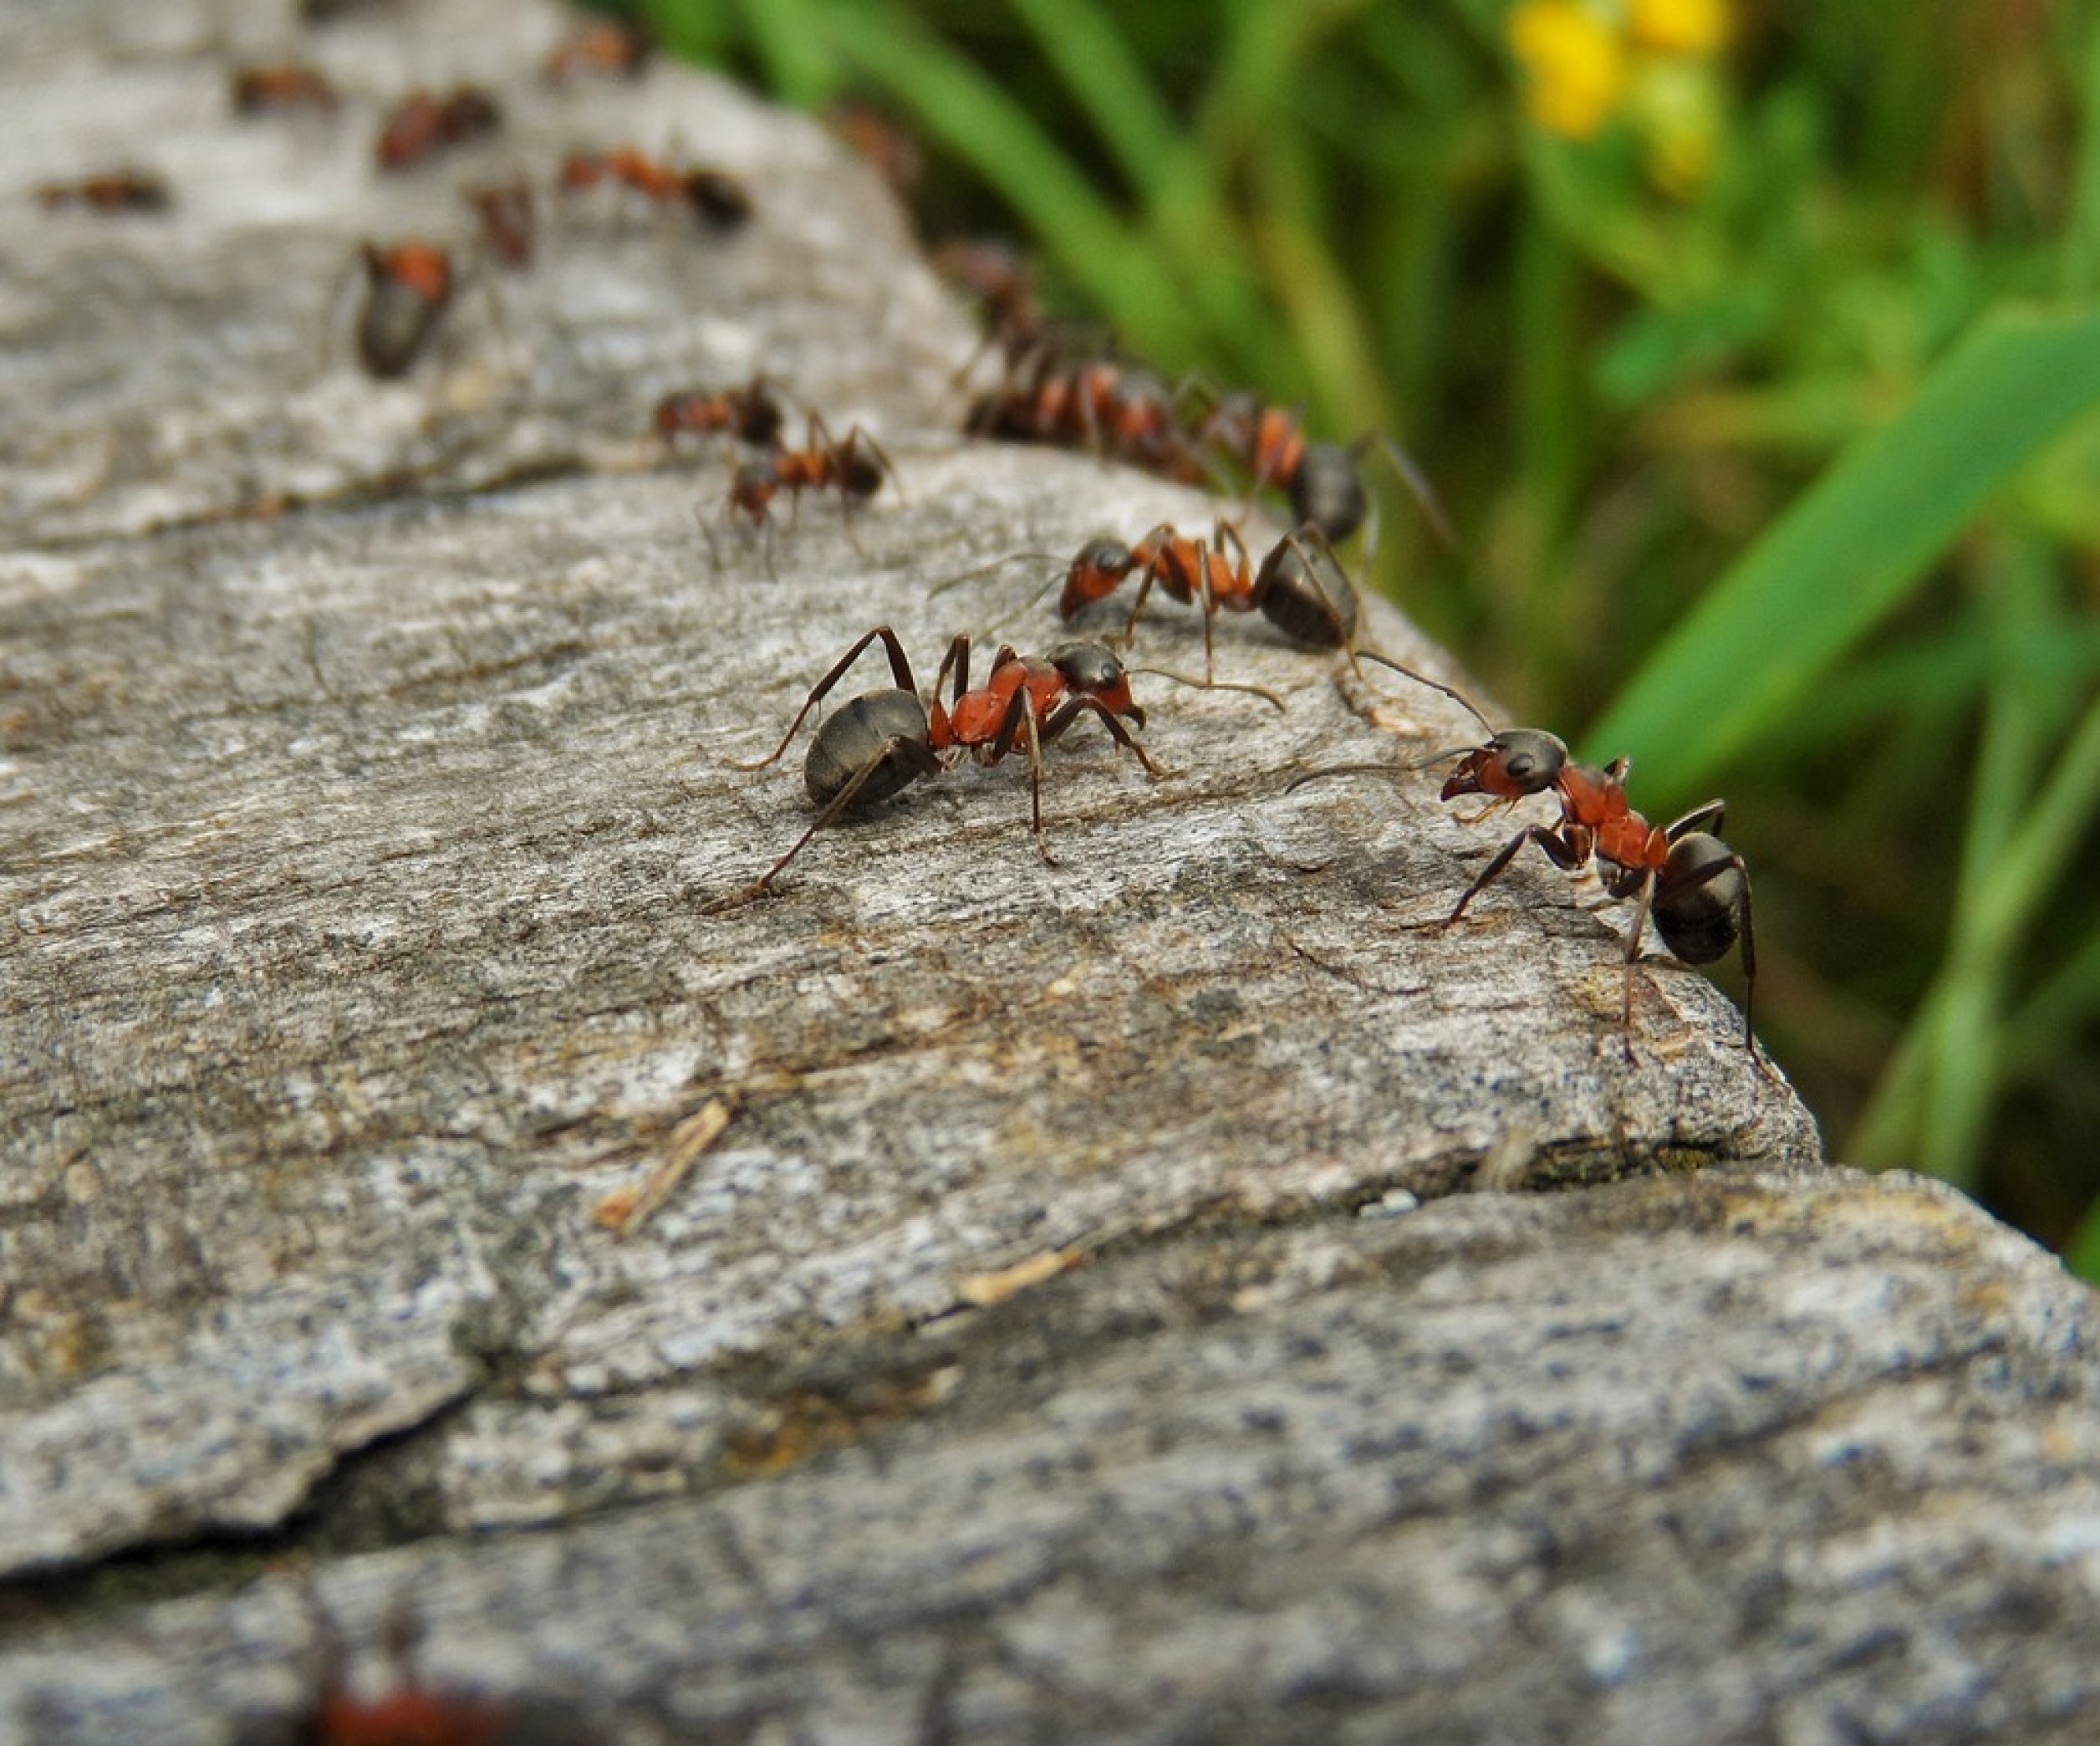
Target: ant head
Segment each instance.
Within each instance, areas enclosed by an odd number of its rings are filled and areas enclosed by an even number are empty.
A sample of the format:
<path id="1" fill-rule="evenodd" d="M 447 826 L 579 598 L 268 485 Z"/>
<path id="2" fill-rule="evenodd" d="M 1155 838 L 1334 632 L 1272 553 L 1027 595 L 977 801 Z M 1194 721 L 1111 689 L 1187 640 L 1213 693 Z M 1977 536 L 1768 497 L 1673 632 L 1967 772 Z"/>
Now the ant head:
<path id="1" fill-rule="evenodd" d="M 1141 728 L 1144 724 L 1144 712 L 1132 699 L 1127 673 L 1116 656 L 1099 641 L 1074 641 L 1059 643 L 1048 650 L 1046 658 L 1054 666 L 1073 693 L 1094 698 L 1114 714 L 1129 718 Z"/>
<path id="2" fill-rule="evenodd" d="M 1511 799 L 1543 792 L 1555 784 L 1567 761 L 1567 748 L 1558 738 L 1539 730 L 1514 729 L 1495 734 L 1486 746 L 1466 752 L 1440 792 L 1443 800 L 1479 792 L 1497 799 Z"/>
<path id="3" fill-rule="evenodd" d="M 1073 558 L 1068 569 L 1058 605 L 1059 616 L 1068 620 L 1088 605 L 1112 594 L 1137 563 L 1129 546 L 1113 537 L 1104 536 L 1088 540 Z"/>

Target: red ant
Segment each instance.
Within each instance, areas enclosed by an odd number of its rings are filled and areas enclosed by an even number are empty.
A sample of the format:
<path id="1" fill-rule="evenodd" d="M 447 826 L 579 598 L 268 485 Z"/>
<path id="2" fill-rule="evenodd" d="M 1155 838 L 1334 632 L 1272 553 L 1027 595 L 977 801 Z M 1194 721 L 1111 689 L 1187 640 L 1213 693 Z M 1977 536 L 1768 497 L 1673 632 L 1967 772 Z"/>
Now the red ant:
<path id="1" fill-rule="evenodd" d="M 317 70 L 303 65 L 284 64 L 239 69 L 232 77 L 232 103 L 236 114 L 250 116 L 307 110 L 320 114 L 333 114 L 339 104 L 334 87 Z"/>
<path id="2" fill-rule="evenodd" d="M 604 18 L 583 23 L 548 54 L 542 69 L 545 82 L 557 86 L 585 76 L 636 77 L 643 71 L 655 46 L 653 35 L 645 28 L 631 22 Z"/>
<path id="3" fill-rule="evenodd" d="M 1297 521 L 1318 526 L 1331 541 L 1343 541 L 1365 523 L 1371 505 L 1357 465 L 1360 457 L 1375 442 L 1414 495 L 1438 539 L 1449 548 L 1457 542 L 1434 490 L 1411 457 L 1389 438 L 1368 435 L 1347 446 L 1307 440 L 1298 415 L 1262 404 L 1252 395 L 1240 391 L 1219 397 L 1195 432 L 1197 443 L 1221 452 L 1248 471 L 1254 493 L 1271 485 L 1283 489 Z"/>
<path id="4" fill-rule="evenodd" d="M 361 255 L 368 286 L 356 328 L 359 355 L 368 374 L 381 380 L 400 378 L 412 367 L 454 297 L 455 273 L 450 253 L 437 245 L 412 240 L 385 246 L 364 244 Z"/>
<path id="5" fill-rule="evenodd" d="M 740 464 L 733 473 L 724 516 L 741 512 L 754 524 L 771 530 L 771 500 L 783 490 L 798 506 L 803 491 L 837 490 L 849 517 L 854 506 L 874 496 L 885 476 L 895 479 L 895 467 L 877 442 L 857 424 L 850 427 L 843 439 L 833 439 L 821 417 L 813 412 L 808 416 L 804 448 L 782 448 Z"/>
<path id="6" fill-rule="evenodd" d="M 171 205 L 171 196 L 166 182 L 156 174 L 134 169 L 125 169 L 91 176 L 77 181 L 46 183 L 36 188 L 36 199 L 47 212 L 74 207 L 100 214 L 164 212 Z"/>
<path id="7" fill-rule="evenodd" d="M 1087 541 L 1065 569 L 1058 611 L 1066 621 L 1110 595 L 1133 574 L 1139 577 L 1139 590 L 1124 630 L 1128 643 L 1153 585 L 1181 604 L 1200 604 L 1204 614 L 1206 684 L 1213 671 L 1212 620 L 1219 611 L 1260 611 L 1285 637 L 1305 647 L 1342 650 L 1354 661 L 1359 614 L 1358 595 L 1324 534 L 1311 524 L 1281 539 L 1256 566 L 1234 525 L 1221 519 L 1207 539 L 1183 534 L 1167 523 L 1154 528 L 1134 547 L 1108 535 Z"/>
<path id="8" fill-rule="evenodd" d="M 507 266 L 520 269 L 531 264 L 536 248 L 536 217 L 534 196 L 530 184 L 522 175 L 506 181 L 463 189 L 461 194 L 477 216 L 488 251 Z"/>
<path id="9" fill-rule="evenodd" d="M 1126 719 L 1142 728 L 1145 714 L 1132 698 L 1127 674 L 1111 651 L 1098 642 L 1058 643 L 1042 660 L 1024 659 L 1007 646 L 997 651 L 986 685 L 970 689 L 970 637 L 956 636 L 944 657 L 929 700 L 922 702 L 900 642 L 887 625 L 860 637 L 810 692 L 773 753 L 739 769 L 760 769 L 779 759 L 808 715 L 871 645 L 880 641 L 888 656 L 895 687 L 855 697 L 827 719 L 813 738 L 805 760 L 804 784 L 819 814 L 796 843 L 757 881 L 711 907 L 733 907 L 762 894 L 819 831 L 845 814 L 888 799 L 921 777 L 941 773 L 966 755 L 986 766 L 998 762 L 1022 743 L 1030 764 L 1032 831 L 1043 862 L 1056 865 L 1042 827 L 1041 747 L 1058 738 L 1082 717 L 1091 714 L 1156 779 L 1161 772 L 1122 723 Z M 943 706 L 939 693 L 952 670 L 953 698 Z"/>
<path id="10" fill-rule="evenodd" d="M 421 1628 L 411 1608 L 397 1603 L 385 1621 L 385 1648 L 400 1682 L 380 1698 L 360 1698 L 349 1687 L 349 1649 L 339 1628 L 323 1606 L 308 1576 L 304 1589 L 315 1634 L 319 1665 L 313 1694 L 295 1717 L 247 1719 L 236 1733 L 242 1746 L 526 1746 L 526 1742 L 589 1742 L 599 1738 L 568 1703 L 543 1698 L 497 1698 L 471 1690 L 449 1690 L 420 1682 L 413 1664 Z"/>
<path id="11" fill-rule="evenodd" d="M 767 447 L 777 443 L 786 416 L 762 371 L 742 387 L 716 391 L 686 390 L 667 395 L 657 405 L 653 417 L 654 430 L 669 443 L 679 434 L 730 434 L 742 442 Z"/>
<path id="12" fill-rule="evenodd" d="M 645 198 L 664 205 L 688 207 L 700 222 L 715 229 L 732 229 L 747 222 L 753 212 L 749 193 L 741 178 L 712 167 L 679 171 L 650 158 L 633 147 L 618 147 L 604 153 L 573 153 L 562 163 L 558 186 L 565 193 L 583 192 L 608 182 L 621 185 Z"/>
<path id="13" fill-rule="evenodd" d="M 497 130 L 502 121 L 502 112 L 492 97 L 478 88 L 463 84 L 441 98 L 418 89 L 404 100 L 384 123 L 375 149 L 380 170 L 392 172 L 410 169 L 441 150 L 461 145 Z"/>
<path id="14" fill-rule="evenodd" d="M 1011 370 L 1007 383 L 977 403 L 968 423 L 970 432 L 1017 441 L 1073 446 L 1114 455 L 1161 477 L 1190 483 L 1200 482 L 1202 469 L 1182 438 L 1172 391 L 1151 371 L 1102 360 L 1058 365 L 1047 343 L 1037 344 L 1033 369 L 1023 377 Z"/>
<path id="15" fill-rule="evenodd" d="M 1373 659 L 1460 702 L 1489 733 L 1485 745 L 1440 750 L 1406 768 L 1420 768 L 1456 759 L 1439 796 L 1445 801 L 1478 793 L 1490 804 L 1467 822 L 1476 822 L 1527 796 L 1551 791 L 1562 809 L 1558 825 L 1527 824 L 1501 849 L 1465 891 L 1442 925 L 1456 923 L 1476 896 L 1501 875 L 1527 843 L 1535 843 L 1557 867 L 1574 873 L 1595 860 L 1609 899 L 1636 899 L 1637 908 L 1624 942 L 1623 1024 L 1630 1056 L 1634 971 L 1650 915 L 1664 944 L 1682 962 L 1696 965 L 1716 962 L 1739 942 L 1746 982 L 1744 1045 L 1763 1071 L 1751 1028 L 1756 966 L 1750 880 L 1743 858 L 1714 834 L 1724 822 L 1725 801 L 1710 800 L 1664 827 L 1654 824 L 1629 805 L 1624 784 L 1631 763 L 1623 757 L 1603 768 L 1572 763 L 1565 743 L 1541 729 L 1496 730 L 1463 694 L 1375 653 Z M 1287 792 L 1312 780 L 1338 774 L 1371 773 L 1394 778 L 1399 770 L 1386 764 L 1349 764 L 1308 772 L 1287 784 Z"/>
<path id="16" fill-rule="evenodd" d="M 1005 243 L 991 240 L 957 239 L 940 245 L 932 254 L 932 267 L 946 281 L 977 299 L 988 322 L 989 339 L 1001 345 L 1010 363 L 1017 362 L 1044 334 L 1045 322 L 1037 294 L 1036 269 L 1032 260 Z"/>

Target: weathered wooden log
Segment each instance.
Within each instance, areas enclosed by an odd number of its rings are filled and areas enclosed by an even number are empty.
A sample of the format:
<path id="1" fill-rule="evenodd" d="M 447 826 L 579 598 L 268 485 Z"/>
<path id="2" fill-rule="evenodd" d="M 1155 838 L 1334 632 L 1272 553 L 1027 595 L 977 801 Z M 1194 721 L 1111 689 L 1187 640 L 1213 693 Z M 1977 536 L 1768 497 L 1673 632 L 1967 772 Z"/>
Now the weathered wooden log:
<path id="1" fill-rule="evenodd" d="M 1700 973 L 1648 957 L 1623 1029 L 1618 912 L 1525 859 L 1453 927 L 1441 920 L 1507 829 L 1454 819 L 1425 779 L 1283 791 L 1309 764 L 1405 758 L 1478 733 L 1447 700 L 1223 619 L 1217 669 L 1287 703 L 1137 676 L 1157 780 L 1087 723 L 1045 752 L 1042 860 L 1021 758 L 934 778 L 817 839 L 762 900 L 721 910 L 808 826 L 799 751 L 757 773 L 813 682 L 874 625 L 895 625 L 925 685 L 958 629 L 1039 649 L 1066 634 L 1031 592 L 1040 559 L 930 591 L 987 559 L 1209 519 L 1226 507 L 1093 459 L 964 441 L 951 375 L 973 345 L 872 176 L 807 125 L 675 67 L 631 85 L 540 87 L 554 12 L 455 1 L 354 16 L 309 44 L 345 99 L 335 116 L 264 128 L 224 107 L 231 62 L 284 43 L 242 11 L 171 7 L 123 54 L 120 7 L 28 9 L 1 23 L 0 127 L 25 186 L 122 157 L 171 178 L 165 217 L 4 212 L 12 493 L 0 571 L 0 1740 L 267 1738 L 312 1695 L 319 1605 L 381 1683 L 385 1618 L 412 1606 L 432 1682 L 568 1705 L 609 1738 L 1919 1738 L 2092 1726 L 2090 1299 L 2048 1259 L 1944 1189 L 1825 1169 L 1807 1111 L 1741 1047 L 1739 1015 Z M 461 299 L 400 383 L 368 380 L 349 341 L 360 242 L 470 222 L 454 183 L 500 165 L 548 183 L 569 150 L 678 145 L 749 178 L 756 216 L 733 237 L 588 199 L 549 222 L 537 266 Z M 658 396 L 765 370 L 893 456 L 898 477 L 852 516 L 814 494 L 766 537 L 724 518 L 728 451 L 668 460 L 646 431 Z M 475 77 L 501 102 L 507 130 L 457 170 L 380 178 L 370 134 L 405 88 Z M 1165 605 L 1139 627 L 1135 662 L 1200 669 L 1195 616 Z M 1449 670 L 1383 606 L 1369 635 L 1410 665 Z M 889 682 L 874 651 L 833 700 Z"/>

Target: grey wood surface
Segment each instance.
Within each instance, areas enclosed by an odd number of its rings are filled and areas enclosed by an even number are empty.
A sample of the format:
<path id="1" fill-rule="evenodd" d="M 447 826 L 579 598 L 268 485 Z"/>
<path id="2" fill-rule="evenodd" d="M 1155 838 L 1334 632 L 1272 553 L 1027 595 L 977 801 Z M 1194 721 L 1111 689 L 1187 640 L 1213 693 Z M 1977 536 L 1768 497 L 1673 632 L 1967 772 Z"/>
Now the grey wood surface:
<path id="1" fill-rule="evenodd" d="M 442 0 L 296 33 L 273 8 L 23 7 L 0 18 L 0 378 L 8 385 L 0 656 L 0 1741 L 287 1738 L 337 1633 L 363 1688 L 385 1686 L 389 1616 L 420 1618 L 423 1677 L 517 1700 L 517 1737 L 636 1739 L 1757 1738 L 2076 1738 L 2096 1721 L 2089 1294 L 1948 1191 L 1824 1167 L 1812 1118 L 1741 1049 L 1739 1014 L 1700 973 L 1649 957 L 1623 1034 L 1618 911 L 1528 856 L 1455 928 L 1435 925 L 1513 824 L 1454 818 L 1426 777 L 1282 790 L 1308 764 L 1407 758 L 1478 732 L 1448 701 L 1285 646 L 1256 619 L 1219 624 L 1220 676 L 1274 688 L 1288 707 L 1139 675 L 1156 781 L 1088 726 L 1047 754 L 1047 866 L 1032 845 L 1022 768 L 961 768 L 818 840 L 764 901 L 716 911 L 807 825 L 799 753 L 755 773 L 817 676 L 873 625 L 895 625 L 925 684 L 956 630 L 1037 650 L 1061 636 L 1033 559 L 931 593 L 986 560 L 1231 511 L 1092 458 L 963 442 L 954 373 L 974 344 L 874 177 L 813 128 L 687 69 L 553 93 L 533 73 L 563 21 L 550 8 Z M 361 240 L 467 232 L 457 182 L 629 141 L 747 173 L 758 216 L 730 239 L 589 198 L 550 218 L 539 264 L 467 294 L 404 382 L 365 380 L 347 340 Z M 719 523 L 726 454 L 668 461 L 642 433 L 658 395 L 765 370 L 893 456 L 898 478 L 851 521 L 814 498 L 769 541 Z M 372 128 L 403 89 L 471 76 L 499 94 L 507 128 L 475 155 L 404 179 L 370 172 Z M 229 66 L 301 52 L 349 94 L 334 120 L 235 122 L 223 105 Z M 170 215 L 110 220 L 38 212 L 30 190 L 120 160 L 170 176 Z M 1200 667 L 1193 615 L 1167 605 L 1139 627 L 1134 661 Z M 1394 611 L 1377 608 L 1379 646 L 1455 679 Z M 839 695 L 888 682 L 873 653 Z"/>

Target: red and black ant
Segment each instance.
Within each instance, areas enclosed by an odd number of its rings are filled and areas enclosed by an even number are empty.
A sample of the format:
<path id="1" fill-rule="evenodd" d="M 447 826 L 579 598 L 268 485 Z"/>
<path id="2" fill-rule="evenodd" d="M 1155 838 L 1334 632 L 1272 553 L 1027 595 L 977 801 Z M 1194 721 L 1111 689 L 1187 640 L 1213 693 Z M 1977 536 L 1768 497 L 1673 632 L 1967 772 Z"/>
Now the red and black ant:
<path id="1" fill-rule="evenodd" d="M 950 644 L 929 698 L 922 701 L 900 641 L 885 625 L 861 636 L 810 692 L 775 750 L 764 759 L 731 767 L 758 770 L 779 759 L 811 712 L 873 644 L 880 641 L 889 657 L 895 687 L 858 696 L 823 722 L 806 753 L 803 781 L 819 814 L 797 841 L 761 878 L 711 907 L 731 908 L 760 896 L 818 834 L 843 816 L 890 798 L 921 777 L 941 773 L 965 757 L 989 766 L 1022 745 L 1029 759 L 1033 833 L 1043 862 L 1056 865 L 1042 827 L 1041 749 L 1090 714 L 1156 779 L 1162 773 L 1122 722 L 1144 726 L 1144 714 L 1131 697 L 1128 675 L 1113 654 L 1099 643 L 1076 641 L 1057 644 L 1042 659 L 1023 659 L 1008 646 L 998 649 L 985 686 L 970 689 L 970 637 L 960 635 Z M 939 694 L 952 670 L 953 697 L 945 706 Z"/>
<path id="2" fill-rule="evenodd" d="M 558 86 L 587 76 L 635 78 L 643 71 L 655 47 L 655 37 L 643 26 L 629 21 L 601 18 L 583 23 L 551 51 L 543 66 L 544 82 Z"/>
<path id="3" fill-rule="evenodd" d="M 1562 809 L 1557 825 L 1526 825 L 1500 850 L 1467 888 L 1442 925 L 1455 924 L 1477 896 L 1503 873 L 1527 843 L 1535 843 L 1557 867 L 1574 873 L 1595 860 L 1605 892 L 1613 901 L 1636 900 L 1636 911 L 1625 937 L 1623 1020 L 1630 1054 L 1634 972 L 1650 915 L 1664 944 L 1682 962 L 1696 965 L 1716 962 L 1739 942 L 1746 983 L 1744 1045 L 1763 1071 L 1751 1025 L 1756 965 L 1750 879 L 1742 857 L 1715 835 L 1724 821 L 1725 802 L 1710 800 L 1661 827 L 1630 808 L 1624 785 L 1630 763 L 1623 758 L 1602 768 L 1573 763 L 1562 740 L 1539 729 L 1496 730 L 1463 694 L 1375 653 L 1373 659 L 1458 702 L 1488 731 L 1486 744 L 1440 750 L 1404 768 L 1422 768 L 1456 759 L 1439 798 L 1483 794 L 1490 804 L 1467 822 L 1476 822 L 1526 797 L 1550 791 Z M 1289 784 L 1286 792 L 1313 780 L 1341 774 L 1371 773 L 1394 779 L 1402 766 L 1351 763 L 1308 772 Z"/>
<path id="4" fill-rule="evenodd" d="M 530 266 L 534 255 L 537 238 L 536 209 L 533 188 L 526 178 L 520 175 L 507 181 L 461 189 L 462 196 L 477 216 L 487 250 L 505 265 L 517 269 Z"/>
<path id="5" fill-rule="evenodd" d="M 753 209 L 748 190 L 741 178 L 722 170 L 703 167 L 680 171 L 655 160 L 632 147 L 619 147 L 604 152 L 571 154 L 562 164 L 558 185 L 564 193 L 584 192 L 609 182 L 624 186 L 645 198 L 664 206 L 686 206 L 701 222 L 718 231 L 736 228 L 749 220 Z"/>
<path id="6" fill-rule="evenodd" d="M 243 1718 L 235 1731 L 240 1746 L 584 1746 L 602 1737 L 566 1702 L 540 1697 L 497 1697 L 477 1690 L 436 1687 L 420 1681 L 414 1663 L 422 1628 L 412 1608 L 397 1603 L 385 1621 L 385 1648 L 399 1681 L 393 1689 L 376 1697 L 363 1698 L 349 1688 L 349 1652 L 340 1629 L 323 1606 L 308 1576 L 305 1584 L 306 1601 L 315 1636 L 317 1661 L 313 1694 L 296 1713 L 287 1716 Z"/>
<path id="7" fill-rule="evenodd" d="M 878 492 L 884 477 L 895 478 L 895 467 L 878 442 L 857 424 L 850 427 L 843 439 L 834 439 L 819 415 L 809 414 L 804 447 L 798 449 L 780 448 L 741 463 L 734 471 L 723 516 L 742 513 L 756 526 L 772 530 L 772 500 L 784 490 L 797 508 L 803 491 L 836 490 L 848 514 Z"/>
<path id="8" fill-rule="evenodd" d="M 103 215 L 165 212 L 173 203 L 167 182 L 155 173 L 134 169 L 125 169 L 94 175 L 77 181 L 45 183 L 35 189 L 35 198 L 46 212 L 75 207 Z"/>
<path id="9" fill-rule="evenodd" d="M 441 247 L 417 240 L 385 245 L 364 244 L 361 257 L 368 285 L 355 329 L 358 353 L 366 371 L 378 380 L 387 380 L 402 377 L 411 369 L 453 299 L 456 278 L 451 254 Z"/>
<path id="10" fill-rule="evenodd" d="M 334 87 L 319 70 L 298 64 L 239 69 L 232 78 L 232 103 L 236 114 L 245 116 L 308 110 L 324 115 L 334 113 L 339 100 Z"/>
<path id="11" fill-rule="evenodd" d="M 377 165 L 382 171 L 401 171 L 415 166 L 439 151 L 461 145 L 496 130 L 502 125 L 502 111 L 491 96 L 478 87 L 463 84 L 441 97 L 418 89 L 402 100 L 382 125 L 375 149 Z"/>
<path id="12" fill-rule="evenodd" d="M 1175 409 L 1175 394 L 1151 370 L 1104 360 L 1060 364 L 1046 342 L 1032 348 L 1033 366 L 1027 371 L 1010 369 L 1007 381 L 972 408 L 968 431 L 1009 440 L 1087 448 L 1124 460 L 1158 476 L 1190 484 L 1202 480 L 1202 467 L 1184 438 Z"/>
<path id="13" fill-rule="evenodd" d="M 1310 524 L 1285 536 L 1255 565 L 1233 523 L 1220 520 L 1207 539 L 1179 534 L 1170 524 L 1157 525 L 1133 547 L 1111 536 L 1098 536 L 1083 544 L 1063 570 L 1058 615 L 1068 621 L 1090 605 L 1107 598 L 1133 574 L 1139 578 L 1139 590 L 1125 625 L 1124 641 L 1130 641 L 1147 596 L 1155 583 L 1172 600 L 1200 605 L 1204 615 L 1206 685 L 1213 684 L 1212 620 L 1219 611 L 1259 611 L 1283 636 L 1305 647 L 1341 651 L 1354 660 L 1360 611 L 1358 595 L 1324 535 Z M 943 582 L 935 593 L 983 573 L 981 568 Z"/>
<path id="14" fill-rule="evenodd" d="M 771 447 L 778 442 L 786 419 L 782 406 L 762 371 L 742 387 L 715 391 L 686 390 L 667 395 L 658 403 L 653 416 L 653 428 L 668 443 L 681 433 L 701 435 L 726 434 L 753 447 Z"/>
<path id="15" fill-rule="evenodd" d="M 1253 493 L 1272 486 L 1283 489 L 1297 522 L 1316 525 L 1334 543 L 1346 539 L 1365 523 L 1371 505 L 1357 463 L 1374 444 L 1384 453 L 1417 501 L 1437 538 L 1449 548 L 1458 544 L 1435 493 L 1414 460 L 1388 437 L 1367 434 L 1348 446 L 1307 439 L 1298 415 L 1262 403 L 1252 394 L 1236 392 L 1220 396 L 1194 432 L 1197 445 L 1220 452 L 1247 471 Z"/>

